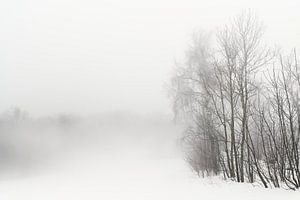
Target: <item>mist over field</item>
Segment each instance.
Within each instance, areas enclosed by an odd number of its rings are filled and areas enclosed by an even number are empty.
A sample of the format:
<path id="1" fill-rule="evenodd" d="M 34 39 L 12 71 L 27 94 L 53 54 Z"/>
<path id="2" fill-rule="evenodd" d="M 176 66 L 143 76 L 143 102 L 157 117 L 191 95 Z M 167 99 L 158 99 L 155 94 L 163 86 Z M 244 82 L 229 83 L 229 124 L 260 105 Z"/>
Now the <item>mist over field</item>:
<path id="1" fill-rule="evenodd" d="M 176 144 L 179 134 L 180 127 L 175 125 L 165 116 L 145 116 L 124 112 L 119 112 L 100 114 L 84 117 L 72 115 L 61 115 L 50 117 L 43 117 L 35 119 L 31 118 L 24 112 L 18 109 L 16 109 L 2 115 L 0 128 L 2 137 L 1 144 L 1 148 L 2 174 L 11 172 L 12 174 L 20 172 L 26 174 L 27 170 L 33 170 L 46 167 L 68 161 L 70 157 L 76 156 L 78 161 L 89 154 L 102 156 L 107 154 L 108 158 L 112 158 L 117 154 L 126 155 L 140 155 L 145 154 L 144 156 L 155 157 L 156 153 L 162 156 L 171 155 L 178 155 Z"/>
<path id="2" fill-rule="evenodd" d="M 297 1 L 239 0 L 156 0 L 150 1 L 128 0 L 48 0 L 44 1 L 30 0 L 12 0 L 0 2 L 0 200 L 81 199 L 130 200 L 201 199 L 298 199 L 300 184 L 299 140 L 300 136 L 300 114 L 298 93 L 300 84 L 298 65 L 300 41 L 299 11 L 300 5 Z M 268 97 L 264 87 L 267 82 L 266 75 L 274 75 L 269 88 L 273 88 L 282 99 Z M 267 68 L 250 77 L 245 76 L 256 64 Z M 260 92 L 267 102 L 256 107 L 257 101 L 250 98 Z M 239 181 L 239 172 L 245 169 L 245 181 Z M 250 45 L 244 45 L 245 56 L 241 54 L 243 46 L 241 41 L 249 41 Z M 257 42 L 261 35 L 264 46 L 260 49 Z M 256 79 L 262 79 L 256 87 L 250 88 Z M 255 18 L 242 18 L 248 12 Z M 271 68 L 282 69 L 277 75 Z M 278 105 L 279 111 L 268 106 Z M 242 57 L 250 57 L 248 64 Z M 265 24 L 261 27 L 256 24 L 261 21 Z M 253 93 L 245 95 L 243 91 Z M 284 189 L 298 190 L 292 192 Z"/>
<path id="3" fill-rule="evenodd" d="M 126 191 L 135 185 L 146 184 L 152 187 L 153 180 L 143 179 L 149 173 L 158 178 L 161 168 L 167 168 L 174 163 L 180 163 L 178 145 L 179 127 L 174 126 L 172 122 L 164 116 L 145 116 L 129 113 L 118 112 L 101 114 L 85 117 L 66 115 L 33 119 L 20 110 L 16 109 L 1 115 L 1 174 L 1 187 L 0 192 L 3 199 L 51 199 L 55 198 L 70 199 L 78 199 L 87 198 L 92 199 L 122 197 L 121 193 L 128 193 L 126 198 L 133 197 L 133 191 Z"/>
<path id="4" fill-rule="evenodd" d="M 1 155 L 0 192 L 3 199 L 11 200 L 26 199 L 121 199 L 182 199 L 186 198 L 197 199 L 202 196 L 213 199 L 230 198 L 232 188 L 236 189 L 240 195 L 246 195 L 244 199 L 250 199 L 264 197 L 264 199 L 280 199 L 284 198 L 297 199 L 299 194 L 281 190 L 263 190 L 259 184 L 254 187 L 250 185 L 239 185 L 232 182 L 227 182 L 228 185 L 221 183 L 220 177 L 212 177 L 208 179 L 200 179 L 190 169 L 183 158 L 180 136 L 183 129 L 181 125 L 176 125 L 166 116 L 146 116 L 123 112 L 117 112 L 93 115 L 84 118 L 72 115 L 62 115 L 35 119 L 29 118 L 27 114 L 21 115 L 22 110 L 11 110 L 1 117 Z"/>

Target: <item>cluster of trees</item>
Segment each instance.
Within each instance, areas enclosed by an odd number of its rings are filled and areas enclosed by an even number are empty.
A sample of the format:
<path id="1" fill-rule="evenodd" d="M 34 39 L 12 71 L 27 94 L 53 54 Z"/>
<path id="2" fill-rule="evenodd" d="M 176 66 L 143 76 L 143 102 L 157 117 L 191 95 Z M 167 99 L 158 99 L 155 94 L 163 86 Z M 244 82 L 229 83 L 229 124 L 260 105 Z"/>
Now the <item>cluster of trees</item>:
<path id="1" fill-rule="evenodd" d="M 79 117 L 72 115 L 63 114 L 46 117 L 33 118 L 27 111 L 16 107 L 17 108 L 12 108 L 0 114 L 0 164 L 0 175 L 11 170 L 31 170 L 31 167 L 38 166 L 38 165 L 55 157 L 57 158 L 65 152 L 76 142 L 82 139 L 81 135 L 83 135 L 80 129 L 83 125 L 83 123 Z M 84 129 L 85 132 L 88 129 Z"/>
<path id="2" fill-rule="evenodd" d="M 279 187 L 283 186 L 293 189 L 298 189 L 300 184 L 299 148 L 300 120 L 300 106 L 299 102 L 300 82 L 300 69 L 298 65 L 296 51 L 288 56 L 283 56 L 279 52 L 268 47 L 263 42 L 264 27 L 257 17 L 249 13 L 243 13 L 233 19 L 231 23 L 225 26 L 214 35 L 215 40 L 202 34 L 196 34 L 187 54 L 187 61 L 182 65 L 177 65 L 176 69 L 171 81 L 173 106 L 177 117 L 181 117 L 188 124 L 183 139 L 187 160 L 193 170 L 202 175 L 221 174 L 225 177 L 240 182 L 260 183 L 265 187 Z"/>

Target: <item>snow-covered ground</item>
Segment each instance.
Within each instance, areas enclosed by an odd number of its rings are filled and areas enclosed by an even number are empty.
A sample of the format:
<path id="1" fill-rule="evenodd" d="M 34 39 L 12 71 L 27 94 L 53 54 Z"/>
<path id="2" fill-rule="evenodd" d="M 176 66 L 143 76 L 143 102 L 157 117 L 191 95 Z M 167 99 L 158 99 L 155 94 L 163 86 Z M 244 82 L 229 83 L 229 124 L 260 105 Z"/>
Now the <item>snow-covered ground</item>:
<path id="1" fill-rule="evenodd" d="M 12 172 L 1 177 L 0 184 L 0 200 L 7 200 L 127 200 L 187 200 L 242 199 L 287 200 L 300 199 L 300 193 L 281 189 L 265 189 L 259 186 L 254 186 L 247 184 L 239 184 L 231 182 L 225 182 L 217 178 L 199 179 L 189 169 L 182 159 L 179 152 L 176 139 L 178 135 L 177 128 L 164 127 L 142 128 L 105 128 L 107 138 L 93 136 L 93 140 L 83 138 L 76 142 L 75 148 L 55 156 L 37 167 L 30 170 L 21 170 Z"/>

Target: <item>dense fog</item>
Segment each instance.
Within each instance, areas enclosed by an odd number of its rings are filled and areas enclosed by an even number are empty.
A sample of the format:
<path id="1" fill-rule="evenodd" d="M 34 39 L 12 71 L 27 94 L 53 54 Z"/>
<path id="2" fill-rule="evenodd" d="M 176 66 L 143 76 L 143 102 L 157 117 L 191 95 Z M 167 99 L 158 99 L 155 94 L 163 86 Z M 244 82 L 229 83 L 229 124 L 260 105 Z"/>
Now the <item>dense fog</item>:
<path id="1" fill-rule="evenodd" d="M 0 197 L 5 200 L 20 199 L 151 199 L 198 199 L 202 196 L 209 196 L 213 199 L 220 199 L 211 183 L 219 183 L 218 177 L 204 179 L 200 181 L 187 161 L 183 138 L 183 132 L 189 128 L 184 120 L 174 117 L 177 113 L 173 99 L 171 79 L 176 73 L 175 69 L 190 64 L 185 61 L 200 32 L 209 35 L 231 20 L 237 14 L 249 11 L 258 16 L 266 25 L 264 31 L 264 42 L 280 52 L 290 53 L 290 49 L 300 46 L 299 3 L 293 0 L 278 1 L 260 0 L 232 0 L 228 1 L 218 0 L 155 0 L 151 1 L 129 0 L 48 0 L 44 1 L 32 0 L 9 0 L 0 3 L 0 144 Z M 233 183 L 220 190 L 222 198 L 230 198 L 231 185 L 243 193 L 252 194 L 248 187 L 237 186 Z M 283 196 L 294 198 L 292 194 L 279 190 L 273 193 L 280 200 Z M 255 190 L 257 197 L 261 194 L 271 197 L 267 191 Z M 207 37 L 205 43 L 216 42 Z M 198 56 L 192 52 L 191 60 Z M 184 99 L 190 103 L 194 105 L 194 101 Z"/>
<path id="2" fill-rule="evenodd" d="M 191 37 L 197 30 L 213 31 L 230 20 L 234 16 L 244 10 L 252 9 L 266 24 L 266 40 L 272 44 L 284 46 L 286 50 L 299 46 L 299 39 L 300 29 L 298 25 L 299 14 L 297 1 L 290 0 L 284 1 L 227 1 L 219 0 L 205 1 L 191 0 L 185 1 L 155 0 L 150 2 L 134 0 L 105 0 L 99 1 L 61 0 L 43 1 L 29 0 L 23 1 L 13 0 L 1 2 L 0 13 L 0 22 L 2 29 L 0 36 L 1 45 L 0 49 L 1 59 L 0 88 L 2 96 L 0 106 L 1 112 L 16 106 L 28 111 L 32 116 L 40 116 L 61 113 L 90 114 L 106 111 L 124 110 L 141 113 L 166 113 L 171 114 L 170 104 L 166 96 L 165 85 L 168 81 L 175 62 L 180 62 L 184 56 L 186 47 L 190 45 Z"/>
<path id="3" fill-rule="evenodd" d="M 28 175 L 32 175 L 43 169 L 51 169 L 51 166 L 55 166 L 72 160 L 80 163 L 85 157 L 89 156 L 97 158 L 105 156 L 108 162 L 115 156 L 136 155 L 151 158 L 169 156 L 173 157 L 178 155 L 178 146 L 179 126 L 175 126 L 167 116 L 149 115 L 139 115 L 127 112 L 116 112 L 97 114 L 84 117 L 64 114 L 37 118 L 31 118 L 28 113 L 17 108 L 14 108 L 2 114 L 0 119 L 1 139 L 1 170 L 0 175 Z"/>

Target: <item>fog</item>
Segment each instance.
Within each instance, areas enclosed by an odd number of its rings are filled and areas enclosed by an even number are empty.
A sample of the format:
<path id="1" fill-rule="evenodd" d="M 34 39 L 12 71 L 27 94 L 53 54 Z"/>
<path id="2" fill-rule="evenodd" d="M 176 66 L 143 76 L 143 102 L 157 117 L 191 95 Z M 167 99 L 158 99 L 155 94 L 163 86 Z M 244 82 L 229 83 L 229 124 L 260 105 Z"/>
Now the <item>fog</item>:
<path id="1" fill-rule="evenodd" d="M 93 115 L 86 117 L 71 115 L 61 115 L 49 117 L 31 118 L 23 111 L 16 109 L 8 111 L 1 116 L 0 123 L 1 137 L 0 144 L 1 150 L 0 165 L 0 192 L 3 199 L 79 199 L 86 198 L 91 199 L 106 198 L 110 199 L 121 198 L 129 199 L 144 196 L 151 199 L 153 194 L 159 195 L 160 188 L 149 196 L 150 189 L 162 180 L 169 179 L 174 172 L 182 169 L 183 163 L 179 158 L 178 139 L 180 127 L 176 126 L 165 116 L 149 116 L 139 115 L 127 112 L 118 112 Z M 164 172 L 170 167 L 174 168 L 168 175 Z M 155 179 L 144 179 L 149 175 Z"/>
<path id="2" fill-rule="evenodd" d="M 44 0 L 11 0 L 0 2 L 0 89 L 1 93 L 0 108 L 0 195 L 7 199 L 52 199 L 167 199 L 172 190 L 177 190 L 171 195 L 175 199 L 182 199 L 190 192 L 190 199 L 199 199 L 200 192 L 205 192 L 205 183 L 198 189 L 199 184 L 183 160 L 180 137 L 183 128 L 183 124 L 174 124 L 172 108 L 168 94 L 169 80 L 176 62 L 181 62 L 190 43 L 193 33 L 202 30 L 208 33 L 227 22 L 235 15 L 249 9 L 259 16 L 266 25 L 265 39 L 267 43 L 278 45 L 287 52 L 300 45 L 299 2 L 292 0 L 277 1 L 261 0 L 244 1 L 202 0 L 164 0 L 143 1 L 139 0 Z M 210 188 L 206 194 L 213 193 L 214 188 Z M 277 198 L 287 194 L 279 192 Z M 229 196 L 229 192 L 223 194 Z"/>
<path id="3" fill-rule="evenodd" d="M 93 116 L 83 117 L 72 115 L 61 115 L 49 117 L 43 117 L 34 119 L 29 117 L 24 111 L 15 109 L 2 114 L 0 122 L 1 134 L 0 147 L 1 145 L 1 175 L 17 176 L 35 173 L 44 168 L 51 169 L 51 166 L 59 166 L 61 162 L 67 162 L 73 160 L 80 162 L 87 156 L 95 157 L 104 156 L 111 159 L 115 156 L 135 155 L 136 156 L 155 157 L 159 154 L 162 159 L 165 156 L 178 156 L 178 152 L 177 145 L 179 133 L 179 126 L 175 126 L 166 116 L 146 116 L 138 115 L 127 112 L 122 113 L 120 112 L 92 115 Z"/>
<path id="4" fill-rule="evenodd" d="M 279 1 L 224 1 L 220 0 L 204 1 L 145 1 L 131 0 L 71 1 L 67 0 L 41 1 L 28 0 L 24 1 L 13 0 L 1 2 L 0 22 L 2 29 L 0 36 L 1 45 L 0 49 L 1 57 L 0 89 L 2 94 L 0 110 L 4 111 L 12 106 L 18 106 L 37 116 L 55 114 L 64 112 L 69 113 L 89 114 L 97 112 L 123 110 L 141 113 L 171 113 L 164 86 L 167 81 L 175 61 L 181 59 L 194 31 L 201 30 L 210 31 L 227 22 L 235 15 L 244 10 L 251 9 L 264 21 L 267 27 L 266 35 L 267 40 L 288 49 L 299 46 L 300 38 L 298 2 L 293 0 Z"/>

